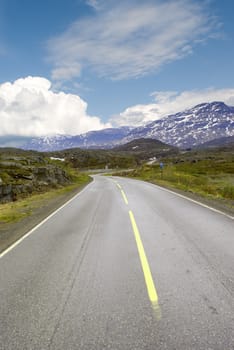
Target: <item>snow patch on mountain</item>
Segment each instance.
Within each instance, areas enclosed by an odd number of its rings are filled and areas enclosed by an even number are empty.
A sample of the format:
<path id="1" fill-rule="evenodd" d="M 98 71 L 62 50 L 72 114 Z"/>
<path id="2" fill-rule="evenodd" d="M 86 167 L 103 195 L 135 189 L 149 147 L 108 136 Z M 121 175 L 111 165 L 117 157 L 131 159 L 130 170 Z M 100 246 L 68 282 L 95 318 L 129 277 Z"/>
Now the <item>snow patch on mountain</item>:
<path id="1" fill-rule="evenodd" d="M 129 136 L 133 139 L 142 137 L 149 138 L 155 138 L 163 142 L 182 148 L 189 148 L 216 138 L 234 135 L 234 107 L 227 106 L 222 102 L 213 102 L 211 103 L 206 103 L 200 104 L 191 109 L 186 110 L 182 112 L 170 115 L 165 118 L 152 122 L 145 126 L 134 129 L 131 134 L 123 141 L 129 141 Z"/>
<path id="2" fill-rule="evenodd" d="M 41 151 L 60 150 L 67 148 L 72 148 L 76 147 L 85 148 L 111 148 L 119 144 L 123 144 L 135 139 L 144 138 L 151 138 L 159 140 L 168 144 L 182 148 L 190 148 L 209 141 L 220 138 L 234 135 L 234 107 L 228 106 L 222 102 L 213 102 L 211 103 L 202 103 L 190 109 L 159 119 L 137 128 L 129 127 L 112 128 L 89 132 L 84 134 L 75 136 L 65 135 L 60 135 L 35 138 L 25 144 L 23 148 L 28 149 L 32 149 Z"/>

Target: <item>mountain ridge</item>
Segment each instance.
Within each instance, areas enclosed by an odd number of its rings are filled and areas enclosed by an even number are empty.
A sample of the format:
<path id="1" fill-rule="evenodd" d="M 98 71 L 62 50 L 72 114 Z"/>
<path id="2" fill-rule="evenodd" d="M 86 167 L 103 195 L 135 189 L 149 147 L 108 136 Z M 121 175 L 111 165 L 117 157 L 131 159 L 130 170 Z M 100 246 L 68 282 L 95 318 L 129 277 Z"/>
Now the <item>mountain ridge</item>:
<path id="1" fill-rule="evenodd" d="M 125 126 L 117 128 L 110 128 L 97 131 L 91 131 L 84 134 L 72 136 L 68 135 L 60 135 L 34 138 L 30 141 L 24 144 L 23 149 L 32 149 L 40 151 L 48 151 L 59 150 L 78 147 L 83 148 L 98 148 L 105 149 L 112 148 L 118 145 L 127 143 L 135 139 L 146 138 L 156 139 L 167 144 L 184 149 L 195 147 L 201 144 L 220 138 L 234 135 L 234 107 L 226 105 L 224 102 L 215 101 L 210 103 L 202 103 L 178 113 L 172 114 L 158 120 L 152 121 L 145 125 L 136 128 Z"/>

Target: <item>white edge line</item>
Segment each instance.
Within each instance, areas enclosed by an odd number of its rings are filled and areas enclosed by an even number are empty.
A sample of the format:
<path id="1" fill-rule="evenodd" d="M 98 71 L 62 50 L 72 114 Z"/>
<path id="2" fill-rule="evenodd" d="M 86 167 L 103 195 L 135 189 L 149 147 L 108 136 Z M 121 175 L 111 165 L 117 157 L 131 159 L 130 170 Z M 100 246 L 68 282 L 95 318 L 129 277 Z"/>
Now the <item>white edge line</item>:
<path id="1" fill-rule="evenodd" d="M 203 207 L 227 217 L 232 220 L 234 220 L 234 216 L 229 215 L 224 212 L 214 208 L 202 203 L 202 202 L 197 201 L 185 196 L 173 191 L 174 190 L 170 190 L 156 184 L 155 184 L 141 180 L 133 179 L 129 178 L 127 178 L 131 180 L 143 182 L 151 186 L 156 187 L 157 187 L 162 190 L 170 193 L 187 200 Z"/>
<path id="2" fill-rule="evenodd" d="M 40 227 L 52 217 L 56 214 L 67 205 L 74 200 L 79 196 L 91 185 L 95 182 L 95 179 L 93 179 L 93 180 L 90 184 L 86 185 L 84 189 L 83 190 L 79 192 L 57 209 L 44 219 L 38 224 L 31 229 L 30 231 L 25 234 L 0 254 L 0 259 L 2 258 L 8 253 L 21 243 L 24 240 L 28 237 L 35 231 Z"/>
<path id="3" fill-rule="evenodd" d="M 209 206 L 201 202 L 197 201 L 185 196 L 173 191 L 157 185 L 151 184 L 152 185 L 156 187 L 158 187 L 163 190 L 167 192 L 171 193 L 177 196 L 187 200 L 210 210 L 225 216 L 232 220 L 234 219 L 234 216 L 229 215 L 224 212 Z"/>

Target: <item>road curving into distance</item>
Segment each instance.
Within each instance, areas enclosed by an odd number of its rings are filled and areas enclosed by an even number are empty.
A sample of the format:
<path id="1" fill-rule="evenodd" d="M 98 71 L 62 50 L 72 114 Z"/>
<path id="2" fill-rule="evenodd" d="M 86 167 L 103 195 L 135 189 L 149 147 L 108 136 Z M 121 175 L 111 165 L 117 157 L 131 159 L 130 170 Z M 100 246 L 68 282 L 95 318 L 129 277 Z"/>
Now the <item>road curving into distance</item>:
<path id="1" fill-rule="evenodd" d="M 102 350 L 106 349 L 121 350 L 159 350 L 164 349 L 193 350 L 234 350 L 234 241 L 233 218 L 200 205 L 154 185 L 135 180 L 112 177 L 95 176 L 94 181 L 84 190 L 32 231 L 22 240 L 0 255 L 0 349 L 9 350 L 17 349 L 50 350 Z"/>

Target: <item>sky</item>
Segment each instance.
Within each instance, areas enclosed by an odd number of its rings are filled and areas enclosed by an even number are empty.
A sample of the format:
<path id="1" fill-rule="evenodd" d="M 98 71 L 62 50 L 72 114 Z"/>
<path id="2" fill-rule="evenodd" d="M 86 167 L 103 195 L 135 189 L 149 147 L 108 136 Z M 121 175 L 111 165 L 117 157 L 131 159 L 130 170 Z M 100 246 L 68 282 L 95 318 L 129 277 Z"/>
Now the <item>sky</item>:
<path id="1" fill-rule="evenodd" d="M 109 127 L 116 127 L 125 125 L 138 126 L 194 106 L 202 102 L 221 101 L 234 106 L 234 24 L 233 20 L 234 4 L 232 0 L 106 0 L 0 0 L 0 138 L 15 135 L 24 137 L 63 134 L 73 135 Z"/>

